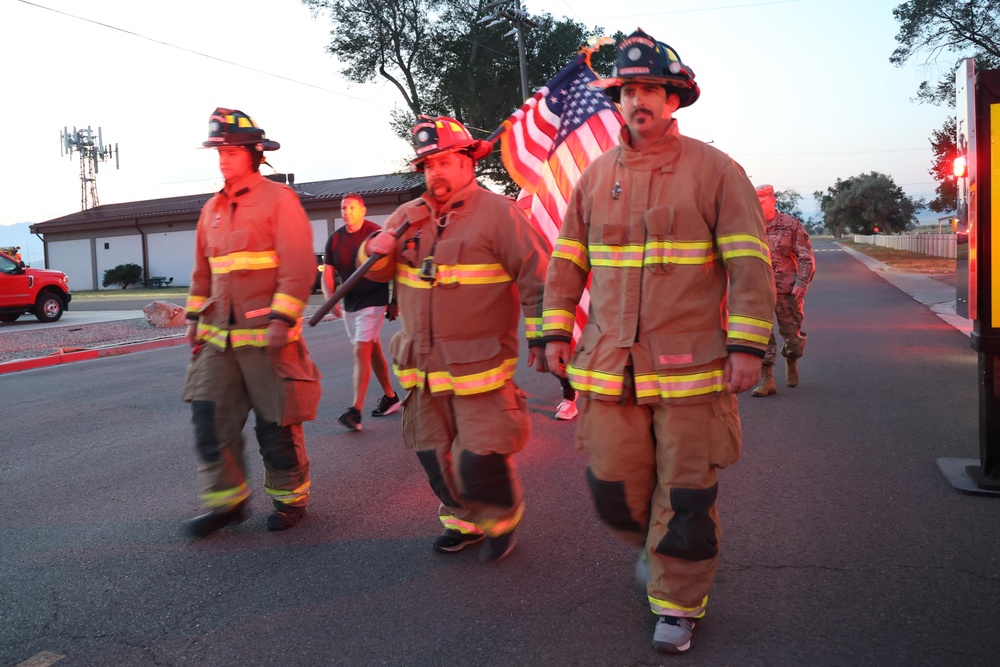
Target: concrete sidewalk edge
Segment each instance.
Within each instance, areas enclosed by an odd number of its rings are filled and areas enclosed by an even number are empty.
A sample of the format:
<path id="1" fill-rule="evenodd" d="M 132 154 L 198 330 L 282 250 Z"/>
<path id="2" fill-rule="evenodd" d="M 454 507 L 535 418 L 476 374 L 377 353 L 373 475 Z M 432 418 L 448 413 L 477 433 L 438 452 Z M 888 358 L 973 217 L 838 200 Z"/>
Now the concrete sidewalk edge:
<path id="1" fill-rule="evenodd" d="M 30 370 L 80 361 L 104 358 L 186 344 L 186 339 L 184 335 L 178 335 L 153 340 L 95 347 L 87 349 L 79 348 L 64 348 L 59 352 L 45 356 L 0 363 L 0 374 Z"/>

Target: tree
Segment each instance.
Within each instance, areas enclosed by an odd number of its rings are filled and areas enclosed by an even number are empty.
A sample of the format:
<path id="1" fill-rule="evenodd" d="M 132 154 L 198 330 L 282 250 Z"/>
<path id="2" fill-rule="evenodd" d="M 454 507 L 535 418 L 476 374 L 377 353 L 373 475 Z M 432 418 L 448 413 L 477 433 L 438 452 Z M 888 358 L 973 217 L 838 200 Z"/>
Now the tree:
<path id="1" fill-rule="evenodd" d="M 917 98 L 922 101 L 939 105 L 953 105 L 955 100 L 955 72 L 964 58 L 973 57 L 980 69 L 1000 68 L 1000 7 L 995 0 L 910 0 L 895 7 L 892 13 L 901 27 L 895 38 L 898 44 L 889 61 L 900 67 L 919 53 L 927 53 L 926 64 L 932 64 L 948 53 L 957 56 L 951 65 L 936 82 L 924 81 L 918 86 Z"/>
<path id="2" fill-rule="evenodd" d="M 775 192 L 776 204 L 776 209 L 781 212 L 801 220 L 804 218 L 798 204 L 802 200 L 802 196 L 796 191 L 790 189 L 788 190 Z"/>
<path id="3" fill-rule="evenodd" d="M 515 39 L 504 36 L 512 27 L 505 23 L 491 27 L 479 21 L 488 15 L 487 0 L 301 0 L 316 15 L 328 13 L 333 27 L 328 52 L 344 64 L 342 75 L 351 82 L 364 83 L 382 79 L 391 83 L 399 92 L 406 106 L 393 111 L 390 127 L 396 135 L 408 140 L 416 115 L 449 115 L 463 122 L 477 138 L 485 138 L 523 103 L 520 82 L 520 63 Z M 529 89 L 537 90 L 574 58 L 579 48 L 591 37 L 600 35 L 600 29 L 591 30 L 571 20 L 557 20 L 547 13 L 531 17 L 539 25 L 525 32 Z M 497 152 L 480 163 L 480 175 L 502 185 L 509 195 L 518 191 L 505 172 Z M 596 59 L 595 66 L 613 62 L 613 52 Z"/>
<path id="4" fill-rule="evenodd" d="M 107 287 L 116 285 L 120 285 L 123 290 L 132 284 L 137 284 L 141 282 L 142 278 L 142 266 L 132 263 L 119 265 L 111 269 L 105 270 L 103 275 L 102 286 Z"/>
<path id="5" fill-rule="evenodd" d="M 925 204 L 922 200 L 909 198 L 900 187 L 896 185 L 891 177 L 876 171 L 844 179 L 837 179 L 836 183 L 825 192 L 818 191 L 814 193 L 824 217 L 826 226 L 838 239 L 845 233 L 872 234 L 877 230 L 881 233 L 898 233 L 910 228 L 916 220 L 915 212 Z"/>
<path id="6" fill-rule="evenodd" d="M 954 173 L 954 160 L 957 156 L 956 135 L 956 117 L 952 116 L 945 121 L 944 127 L 933 131 L 931 141 L 934 157 L 933 165 L 929 172 L 938 183 L 936 190 L 936 197 L 927 205 L 930 210 L 938 213 L 955 211 L 957 207 L 958 186 L 956 177 Z"/>
<path id="7" fill-rule="evenodd" d="M 963 3 L 952 0 L 910 0 L 897 6 L 892 13 L 901 27 L 896 36 L 897 46 L 889 61 L 900 67 L 918 54 L 926 54 L 925 64 L 936 64 L 939 58 L 949 55 L 955 58 L 935 81 L 926 80 L 920 83 L 916 97 L 920 101 L 954 108 L 955 102 L 955 72 L 965 58 L 974 57 L 978 69 L 1000 68 L 1000 5 L 994 0 L 967 0 Z M 939 130 L 934 130 L 930 140 L 934 154 L 934 164 L 929 173 L 938 181 L 936 197 L 928 207 L 937 213 L 957 209 L 957 184 L 950 167 L 955 155 L 955 120 L 952 116 Z"/>

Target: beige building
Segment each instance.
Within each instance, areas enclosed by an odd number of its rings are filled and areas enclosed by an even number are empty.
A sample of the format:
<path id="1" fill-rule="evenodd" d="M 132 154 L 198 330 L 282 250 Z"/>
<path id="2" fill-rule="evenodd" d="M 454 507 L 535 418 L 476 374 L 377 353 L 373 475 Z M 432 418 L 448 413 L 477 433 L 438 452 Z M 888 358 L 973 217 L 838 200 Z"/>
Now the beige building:
<path id="1" fill-rule="evenodd" d="M 202 207 L 215 193 L 104 205 L 31 225 L 30 230 L 44 240 L 45 266 L 67 272 L 72 290 L 102 290 L 101 282 L 105 271 L 121 264 L 134 263 L 143 267 L 143 281 L 187 287 L 192 269 L 196 224 Z M 424 190 L 424 174 L 406 172 L 383 175 L 294 184 L 294 175 L 275 174 L 266 177 L 288 183 L 299 194 L 300 200 L 312 224 L 314 251 L 322 253 L 329 235 L 344 223 L 340 217 L 341 199 L 347 194 L 358 193 L 365 199 L 368 219 L 380 225 L 400 204 L 418 197 Z"/>

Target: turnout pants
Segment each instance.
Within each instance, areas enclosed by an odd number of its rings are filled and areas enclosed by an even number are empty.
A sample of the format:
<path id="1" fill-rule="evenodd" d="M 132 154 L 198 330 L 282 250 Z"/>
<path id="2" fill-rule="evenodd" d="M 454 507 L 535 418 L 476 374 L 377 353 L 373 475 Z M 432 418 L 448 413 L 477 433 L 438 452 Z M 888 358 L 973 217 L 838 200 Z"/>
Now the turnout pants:
<path id="1" fill-rule="evenodd" d="M 254 412 L 256 437 L 264 465 L 264 486 L 275 506 L 283 504 L 305 507 L 310 489 L 309 464 L 304 439 L 302 421 L 314 418 L 319 396 L 319 376 L 301 340 L 287 344 L 274 360 L 264 348 L 252 347 L 222 350 L 206 344 L 193 358 L 187 374 L 183 398 L 191 404 L 202 491 L 202 506 L 213 511 L 226 511 L 249 497 L 244 450 L 243 432 L 250 410 Z M 292 379 L 290 375 L 313 375 L 313 379 Z M 305 373 L 288 369 L 303 368 Z"/>
<path id="2" fill-rule="evenodd" d="M 523 513 L 523 494 L 513 455 L 524 448 L 531 431 L 525 395 L 513 382 L 508 382 L 500 389 L 486 393 L 463 396 L 451 395 L 434 395 L 426 389 L 413 388 L 405 399 L 402 423 L 405 446 L 414 449 L 427 475 L 430 486 L 440 501 L 439 517 L 445 528 L 468 534 L 502 535 L 515 530 Z"/>
<path id="3" fill-rule="evenodd" d="M 585 398 L 580 407 L 577 446 L 589 455 L 587 479 L 599 516 L 621 539 L 644 549 L 652 574 L 646 591 L 651 608 L 655 614 L 698 618 L 704 615 L 709 591 L 717 571 L 721 533 L 716 502 L 718 488 L 716 470 L 738 461 L 741 451 L 741 428 L 735 395 L 724 394 L 705 404 L 636 404 L 632 398 L 620 403 Z"/>
<path id="4" fill-rule="evenodd" d="M 806 341 L 806 334 L 801 332 L 801 328 L 804 315 L 803 300 L 790 293 L 777 293 L 776 298 L 776 316 L 778 323 L 778 330 L 783 340 L 782 355 L 787 358 L 796 359 L 803 355 Z M 777 349 L 775 336 L 772 328 L 766 353 L 762 363 L 766 366 L 773 366 L 775 362 Z"/>

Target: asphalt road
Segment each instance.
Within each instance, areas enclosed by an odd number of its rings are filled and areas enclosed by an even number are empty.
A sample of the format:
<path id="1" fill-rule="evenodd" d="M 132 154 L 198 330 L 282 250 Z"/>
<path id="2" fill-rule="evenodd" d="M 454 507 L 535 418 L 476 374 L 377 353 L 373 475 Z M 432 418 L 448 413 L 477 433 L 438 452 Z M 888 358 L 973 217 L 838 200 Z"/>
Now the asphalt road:
<path id="1" fill-rule="evenodd" d="M 182 537 L 179 522 L 199 511 L 188 409 L 178 400 L 188 353 L 179 347 L 0 376 L 3 455 L 0 466 L 0 662 L 69 665 L 654 665 L 994 665 L 1000 663 L 1000 499 L 956 493 L 936 468 L 938 456 L 978 458 L 976 360 L 967 337 L 846 254 L 820 239 L 817 243 L 818 274 L 806 302 L 808 342 L 800 387 L 788 389 L 778 368 L 779 393 L 766 399 L 741 397 L 745 460 L 719 474 L 724 553 L 706 619 L 697 627 L 693 651 L 681 658 L 662 656 L 649 646 L 654 619 L 633 579 L 634 554 L 598 525 L 584 481 L 584 461 L 571 444 L 575 424 L 550 419 L 561 392 L 555 378 L 521 368 L 517 379 L 530 395 L 535 437 L 519 461 L 529 504 L 514 553 L 501 563 L 483 566 L 472 552 L 440 557 L 429 546 L 439 529 L 434 498 L 413 455 L 402 446 L 398 416 L 364 419 L 365 431 L 347 434 L 335 420 L 350 399 L 351 350 L 339 321 L 306 330 L 312 354 L 326 374 L 320 417 L 306 427 L 315 490 L 306 522 L 285 533 L 267 533 L 257 447 L 248 446 L 255 514 L 245 524 L 196 543 Z"/>

